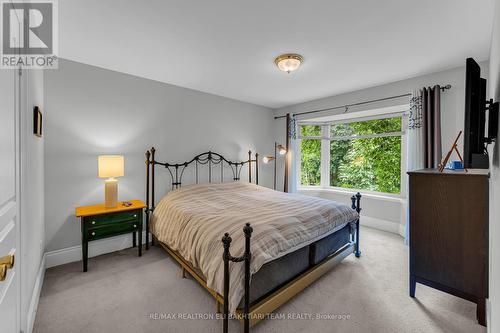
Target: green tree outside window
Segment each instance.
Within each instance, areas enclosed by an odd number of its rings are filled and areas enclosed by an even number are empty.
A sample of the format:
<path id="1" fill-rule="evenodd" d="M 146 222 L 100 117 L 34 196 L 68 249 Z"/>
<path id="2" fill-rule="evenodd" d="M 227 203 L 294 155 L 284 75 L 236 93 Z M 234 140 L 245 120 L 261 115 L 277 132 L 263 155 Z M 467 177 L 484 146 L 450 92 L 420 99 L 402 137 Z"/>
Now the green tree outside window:
<path id="1" fill-rule="evenodd" d="M 396 194 L 400 193 L 401 177 L 401 136 L 385 136 L 370 138 L 356 138 L 357 136 L 401 132 L 401 117 L 389 118 L 339 124 L 332 124 L 330 130 L 330 186 L 357 189 L 363 189 L 372 191 Z M 321 140 L 304 139 L 301 143 L 301 185 L 320 185 L 321 148 Z M 301 136 L 319 136 L 321 132 L 320 126 L 301 126 Z"/>

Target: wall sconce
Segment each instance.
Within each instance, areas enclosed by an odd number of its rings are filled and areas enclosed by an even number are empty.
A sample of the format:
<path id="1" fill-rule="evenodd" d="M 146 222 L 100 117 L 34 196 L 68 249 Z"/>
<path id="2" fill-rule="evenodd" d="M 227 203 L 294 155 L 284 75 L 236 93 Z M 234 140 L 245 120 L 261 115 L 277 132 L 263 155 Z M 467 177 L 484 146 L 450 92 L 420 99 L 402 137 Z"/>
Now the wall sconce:
<path id="1" fill-rule="evenodd" d="M 276 144 L 275 142 L 275 149 L 277 149 L 278 153 L 281 155 L 285 155 L 287 153 L 287 149 L 282 145 L 281 144 L 277 145 Z"/>
<path id="2" fill-rule="evenodd" d="M 267 164 L 275 160 L 275 157 L 273 156 L 266 156 L 263 158 L 263 162 L 266 164 Z"/>
<path id="3" fill-rule="evenodd" d="M 273 189 L 276 190 L 277 166 L 277 162 L 276 164 L 277 159 L 277 155 L 286 155 L 287 151 L 287 149 L 282 145 L 275 142 L 274 151 L 274 156 L 265 156 L 263 157 L 263 161 L 265 164 L 269 164 L 270 162 L 274 161 L 274 184 Z"/>

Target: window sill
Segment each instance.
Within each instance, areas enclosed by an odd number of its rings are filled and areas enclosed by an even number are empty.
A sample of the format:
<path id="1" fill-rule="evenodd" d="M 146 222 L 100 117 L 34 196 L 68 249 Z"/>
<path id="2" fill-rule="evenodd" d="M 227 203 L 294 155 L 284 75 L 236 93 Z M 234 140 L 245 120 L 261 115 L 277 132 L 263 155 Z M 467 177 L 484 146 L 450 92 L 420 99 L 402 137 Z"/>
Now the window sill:
<path id="1" fill-rule="evenodd" d="M 352 189 L 328 188 L 323 188 L 319 186 L 309 186 L 305 187 L 299 187 L 298 192 L 306 193 L 309 192 L 315 192 L 332 193 L 344 195 L 351 196 L 359 191 L 363 197 L 393 202 L 398 202 L 402 203 L 406 202 L 406 198 L 402 196 L 398 195 L 394 195 L 383 193 L 376 193 L 367 191 Z"/>

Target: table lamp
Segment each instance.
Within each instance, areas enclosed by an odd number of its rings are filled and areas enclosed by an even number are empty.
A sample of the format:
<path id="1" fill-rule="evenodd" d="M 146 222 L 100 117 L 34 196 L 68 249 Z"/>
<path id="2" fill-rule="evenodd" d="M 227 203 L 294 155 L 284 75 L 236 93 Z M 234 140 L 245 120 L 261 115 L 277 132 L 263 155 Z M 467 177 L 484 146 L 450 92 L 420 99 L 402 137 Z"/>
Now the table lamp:
<path id="1" fill-rule="evenodd" d="M 118 183 L 117 179 L 114 177 L 120 177 L 124 176 L 124 157 L 120 155 L 103 155 L 98 157 L 98 174 L 99 178 L 107 178 L 105 181 L 105 208 L 115 208 L 117 205 Z"/>

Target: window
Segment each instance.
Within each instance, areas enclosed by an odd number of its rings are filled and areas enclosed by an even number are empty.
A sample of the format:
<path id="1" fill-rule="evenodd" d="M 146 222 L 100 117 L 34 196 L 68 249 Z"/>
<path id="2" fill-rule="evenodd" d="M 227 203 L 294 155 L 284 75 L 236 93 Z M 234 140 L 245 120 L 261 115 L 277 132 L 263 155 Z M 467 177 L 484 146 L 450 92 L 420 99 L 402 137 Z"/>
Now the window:
<path id="1" fill-rule="evenodd" d="M 316 186 L 320 185 L 320 176 L 321 154 L 321 126 L 305 125 L 300 128 L 302 137 L 306 137 L 309 139 L 303 139 L 300 144 L 301 148 L 301 162 L 300 179 L 301 185 L 312 186 L 316 185 Z"/>
<path id="2" fill-rule="evenodd" d="M 357 121 L 347 121 L 321 125 L 301 125 L 300 132 L 301 136 L 300 149 L 300 186 L 318 185 L 396 194 L 401 193 L 401 170 L 402 148 L 402 115 L 376 119 Z M 321 172 L 322 165 L 327 170 L 326 174 Z M 326 150 L 322 149 L 322 145 L 326 145 Z M 321 179 L 322 174 L 326 179 Z"/>

